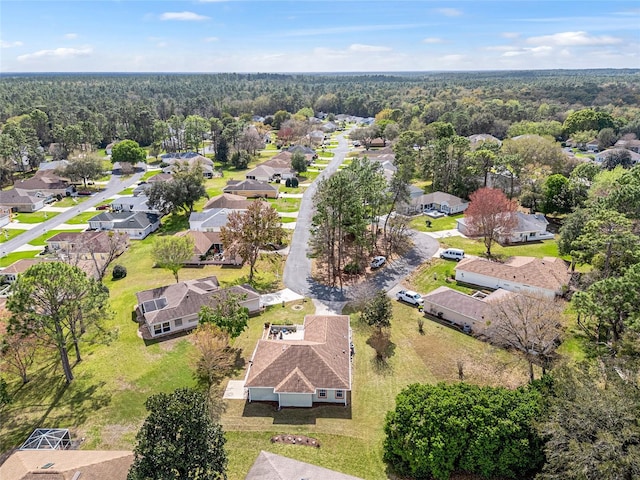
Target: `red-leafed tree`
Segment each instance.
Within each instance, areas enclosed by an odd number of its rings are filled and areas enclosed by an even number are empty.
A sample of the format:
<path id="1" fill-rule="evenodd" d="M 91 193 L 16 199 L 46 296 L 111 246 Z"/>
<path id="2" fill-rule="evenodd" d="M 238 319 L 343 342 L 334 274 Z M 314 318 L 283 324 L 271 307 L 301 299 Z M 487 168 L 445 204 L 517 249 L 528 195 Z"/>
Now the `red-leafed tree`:
<path id="1" fill-rule="evenodd" d="M 470 195 L 471 202 L 465 213 L 465 223 L 467 227 L 467 231 L 470 236 L 474 236 L 483 237 L 487 256 L 491 256 L 491 247 L 494 241 L 498 241 L 501 238 L 508 238 L 518 223 L 517 214 L 516 216 L 517 205 L 515 201 L 509 200 L 501 190 L 490 188 L 481 188 Z"/>

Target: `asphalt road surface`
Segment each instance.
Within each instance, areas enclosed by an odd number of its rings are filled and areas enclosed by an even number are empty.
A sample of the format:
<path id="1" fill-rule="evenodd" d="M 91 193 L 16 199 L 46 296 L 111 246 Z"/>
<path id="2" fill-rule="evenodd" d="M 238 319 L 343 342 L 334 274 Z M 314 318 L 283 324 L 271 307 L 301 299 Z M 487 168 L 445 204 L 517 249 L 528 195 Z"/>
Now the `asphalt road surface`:
<path id="1" fill-rule="evenodd" d="M 124 177 L 120 175 L 112 175 L 111 179 L 104 190 L 93 195 L 85 201 L 30 229 L 6 242 L 1 244 L 2 256 L 11 253 L 11 252 L 50 231 L 81 213 L 99 204 L 103 203 L 110 197 L 131 186 L 140 180 L 144 173 L 144 169 L 132 175 Z"/>
<path id="2" fill-rule="evenodd" d="M 284 270 L 283 281 L 286 287 L 302 295 L 319 300 L 334 311 L 340 312 L 345 303 L 349 300 L 349 288 L 341 290 L 336 287 L 329 287 L 313 280 L 311 276 L 311 260 L 308 256 L 308 247 L 310 236 L 311 221 L 313 214 L 313 197 L 321 180 L 335 173 L 349 151 L 348 144 L 342 133 L 338 138 L 338 147 L 333 150 L 334 156 L 329 164 L 304 193 Z M 372 277 L 368 281 L 373 283 L 376 289 L 389 291 L 406 276 L 434 255 L 438 249 L 439 245 L 438 241 L 431 237 L 420 232 L 413 232 L 411 236 L 414 244 L 413 248 L 401 258 L 389 263 Z"/>

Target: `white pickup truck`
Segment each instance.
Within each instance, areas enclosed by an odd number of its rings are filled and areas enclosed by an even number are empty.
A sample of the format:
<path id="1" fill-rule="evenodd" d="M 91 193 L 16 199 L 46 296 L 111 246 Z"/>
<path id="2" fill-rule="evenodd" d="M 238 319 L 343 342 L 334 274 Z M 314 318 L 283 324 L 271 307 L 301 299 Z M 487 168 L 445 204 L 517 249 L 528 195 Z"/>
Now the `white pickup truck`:
<path id="1" fill-rule="evenodd" d="M 424 301 L 422 297 L 419 293 L 409 290 L 400 290 L 396 295 L 397 299 L 416 306 L 423 305 Z"/>

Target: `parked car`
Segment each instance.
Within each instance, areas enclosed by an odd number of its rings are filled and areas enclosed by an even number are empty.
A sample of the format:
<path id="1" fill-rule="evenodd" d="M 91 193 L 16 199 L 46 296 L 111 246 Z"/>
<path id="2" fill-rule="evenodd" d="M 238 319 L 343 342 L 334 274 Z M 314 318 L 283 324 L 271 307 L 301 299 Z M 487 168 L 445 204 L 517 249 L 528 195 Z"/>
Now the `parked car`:
<path id="1" fill-rule="evenodd" d="M 380 267 L 386 263 L 386 257 L 382 256 L 377 256 L 372 259 L 372 260 L 370 264 L 371 268 L 375 269 Z"/>
<path id="2" fill-rule="evenodd" d="M 408 290 L 401 290 L 396 294 L 397 300 L 403 301 L 412 305 L 420 306 L 424 304 L 424 300 L 420 294 L 414 291 Z"/>
<path id="3" fill-rule="evenodd" d="M 464 250 L 460 249 L 452 248 L 448 248 L 450 249 L 443 250 L 440 255 L 441 260 L 442 259 L 448 259 L 458 261 L 462 260 L 464 257 Z"/>
<path id="4" fill-rule="evenodd" d="M 80 190 L 82 191 L 77 191 L 77 195 L 84 196 L 88 196 L 92 195 L 92 192 L 88 191 Z"/>
<path id="5" fill-rule="evenodd" d="M 106 204 L 104 205 L 100 205 L 96 207 L 96 210 L 108 210 L 110 209 L 110 205 Z"/>

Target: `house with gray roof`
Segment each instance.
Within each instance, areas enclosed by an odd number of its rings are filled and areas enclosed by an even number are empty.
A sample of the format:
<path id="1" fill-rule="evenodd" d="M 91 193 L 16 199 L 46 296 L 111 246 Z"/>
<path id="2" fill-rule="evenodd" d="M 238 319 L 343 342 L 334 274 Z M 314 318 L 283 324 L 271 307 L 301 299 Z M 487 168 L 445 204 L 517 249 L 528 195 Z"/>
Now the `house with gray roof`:
<path id="1" fill-rule="evenodd" d="M 261 451 L 244 480 L 297 480 L 301 479 L 310 480 L 363 480 L 359 478 L 339 472 L 296 460 L 269 452 Z"/>
<path id="2" fill-rule="evenodd" d="M 154 213 L 134 212 L 109 212 L 105 211 L 91 218 L 88 222 L 91 230 L 105 230 L 126 233 L 132 239 L 144 239 L 151 233 L 156 231 L 160 226 L 160 216 Z"/>
<path id="3" fill-rule="evenodd" d="M 75 195 L 75 187 L 70 184 L 68 180 L 60 176 L 49 170 L 35 172 L 37 173 L 30 178 L 15 182 L 14 188 L 20 192 L 31 196 L 44 198 L 45 202 L 57 195 L 68 196 Z"/>
<path id="4" fill-rule="evenodd" d="M 419 195 L 411 196 L 409 202 L 399 206 L 400 213 L 411 214 L 420 213 L 430 210 L 440 212 L 447 215 L 451 215 L 464 212 L 468 207 L 468 202 L 454 195 L 438 191 L 427 194 L 423 192 Z"/>
<path id="5" fill-rule="evenodd" d="M 518 224 L 513 229 L 509 235 L 499 235 L 498 242 L 503 245 L 521 243 L 554 239 L 554 234 L 547 231 L 548 223 L 546 217 L 542 214 L 528 214 L 521 212 L 516 212 L 516 216 L 518 220 Z M 463 235 L 470 236 L 466 218 L 456 219 L 457 228 Z"/>
<path id="6" fill-rule="evenodd" d="M 239 285 L 226 288 L 220 288 L 216 276 L 211 276 L 200 279 L 190 280 L 142 291 L 136 293 L 137 301 L 136 312 L 141 326 L 148 330 L 148 335 L 152 338 L 158 337 L 195 328 L 198 324 L 198 314 L 203 306 L 215 307 L 227 294 L 232 293 L 241 296 L 240 306 L 247 308 L 249 314 L 259 313 L 261 308 L 260 295 L 247 285 Z"/>
<path id="7" fill-rule="evenodd" d="M 278 198 L 279 193 L 279 189 L 277 186 L 254 180 L 244 180 L 240 181 L 230 180 L 223 189 L 223 193 L 229 193 L 246 197 L 247 198 Z"/>
<path id="8" fill-rule="evenodd" d="M 192 168 L 197 165 L 199 165 L 203 172 L 203 176 L 206 178 L 212 178 L 214 170 L 213 168 L 214 164 L 212 160 L 195 152 L 177 152 L 173 153 L 169 153 L 161 155 L 162 163 L 166 165 L 162 170 L 164 174 L 171 174 L 179 164 L 185 164 Z"/>
<path id="9" fill-rule="evenodd" d="M 228 217 L 234 210 L 223 208 L 214 208 L 199 212 L 191 212 L 189 219 L 190 230 L 204 232 L 220 232 L 221 227 L 226 226 L 228 221 Z"/>
<path id="10" fill-rule="evenodd" d="M 256 167 L 245 174 L 245 178 L 249 180 L 254 180 L 267 183 L 294 178 L 296 174 L 289 164 L 289 166 L 282 168 L 264 164 L 261 164 Z"/>
<path id="11" fill-rule="evenodd" d="M 149 206 L 147 197 L 143 193 L 136 196 L 123 196 L 116 199 L 110 203 L 113 212 L 135 212 L 152 213 L 157 215 L 161 215 L 161 212 L 156 209 Z"/>
<path id="12" fill-rule="evenodd" d="M 245 386 L 248 390 L 248 402 L 259 401 L 277 402 L 279 407 L 311 407 L 315 403 L 351 404 L 352 371 L 351 366 L 351 331 L 348 315 L 306 315 L 303 325 L 271 326 L 258 342 L 253 354 L 246 377 Z"/>
<path id="13" fill-rule="evenodd" d="M 597 163 L 602 163 L 610 157 L 608 156 L 617 155 L 628 155 L 630 159 L 632 165 L 637 165 L 640 161 L 640 154 L 628 149 L 624 148 L 610 148 L 596 154 L 595 159 Z"/>
<path id="14" fill-rule="evenodd" d="M 429 293 L 422 296 L 424 303 L 424 312 L 436 317 L 441 320 L 449 322 L 461 328 L 469 327 L 473 331 L 477 331 L 481 330 L 489 318 L 487 315 L 492 302 L 499 299 L 505 299 L 514 294 L 503 289 L 498 289 L 488 295 L 484 294 L 468 295 L 464 293 L 445 286 L 441 286 Z"/>

